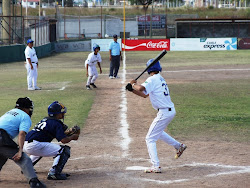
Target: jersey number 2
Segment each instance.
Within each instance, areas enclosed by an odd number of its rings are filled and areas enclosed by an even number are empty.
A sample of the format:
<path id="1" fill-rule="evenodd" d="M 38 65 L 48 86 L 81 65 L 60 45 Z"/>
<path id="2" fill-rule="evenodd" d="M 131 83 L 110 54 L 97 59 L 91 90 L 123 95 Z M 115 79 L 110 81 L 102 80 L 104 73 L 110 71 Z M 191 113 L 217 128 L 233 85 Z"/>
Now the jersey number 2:
<path id="1" fill-rule="evenodd" d="M 35 126 L 35 129 L 41 131 L 39 130 L 43 130 L 46 125 L 46 122 L 42 122 L 38 124 Z"/>

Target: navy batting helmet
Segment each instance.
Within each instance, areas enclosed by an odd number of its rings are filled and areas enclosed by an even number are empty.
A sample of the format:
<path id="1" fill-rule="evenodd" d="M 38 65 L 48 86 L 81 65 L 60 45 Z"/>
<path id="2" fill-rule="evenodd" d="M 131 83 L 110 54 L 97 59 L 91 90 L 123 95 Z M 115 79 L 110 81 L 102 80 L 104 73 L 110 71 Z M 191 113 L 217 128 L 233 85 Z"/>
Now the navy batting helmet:
<path id="1" fill-rule="evenodd" d="M 51 118 L 52 117 L 57 114 L 64 113 L 68 112 L 67 111 L 67 108 L 61 103 L 57 102 L 59 101 L 55 101 L 49 105 L 48 108 L 48 114 Z"/>
<path id="2" fill-rule="evenodd" d="M 95 49 L 99 49 L 100 52 L 100 46 L 97 44 L 93 44 L 93 51 L 95 51 Z"/>
<path id="3" fill-rule="evenodd" d="M 152 72 L 161 72 L 162 70 L 162 68 L 159 61 L 157 62 L 147 70 L 148 74 L 150 74 Z M 152 63 L 154 59 L 150 59 L 147 63 L 147 67 L 148 66 Z"/>

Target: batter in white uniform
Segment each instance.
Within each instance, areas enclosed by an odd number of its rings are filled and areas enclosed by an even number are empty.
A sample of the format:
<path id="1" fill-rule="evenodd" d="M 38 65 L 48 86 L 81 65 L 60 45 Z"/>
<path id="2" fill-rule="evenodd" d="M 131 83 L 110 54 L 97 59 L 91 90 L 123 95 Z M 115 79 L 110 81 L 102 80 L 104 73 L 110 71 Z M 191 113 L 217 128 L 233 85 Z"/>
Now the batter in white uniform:
<path id="1" fill-rule="evenodd" d="M 40 89 L 37 85 L 37 81 L 38 71 L 37 73 L 38 65 L 38 60 L 35 49 L 33 47 L 33 42 L 35 42 L 31 39 L 28 39 L 27 42 L 27 46 L 25 50 L 26 64 L 25 64 L 27 71 L 27 78 L 28 90 L 40 90 Z"/>
<path id="2" fill-rule="evenodd" d="M 157 116 L 152 123 L 148 131 L 146 138 L 146 142 L 148 150 L 152 165 L 149 169 L 145 170 L 146 173 L 150 173 L 152 172 L 157 173 L 161 173 L 161 169 L 159 160 L 157 154 L 156 141 L 159 139 L 172 146 L 177 150 L 175 158 L 180 157 L 183 152 L 187 147 L 187 146 L 177 141 L 169 135 L 164 131 L 168 125 L 174 117 L 176 113 L 174 105 L 170 97 L 169 89 L 166 82 L 159 72 L 161 72 L 162 69 L 159 61 L 147 70 L 150 76 L 143 84 L 139 85 L 136 84 L 136 80 L 132 80 L 128 85 L 127 83 L 126 89 L 132 92 L 137 95 L 145 98 L 149 96 L 153 107 L 155 109 L 158 111 Z M 153 60 L 152 58 L 147 63 L 147 67 Z"/>
<path id="3" fill-rule="evenodd" d="M 90 84 L 93 88 L 97 88 L 97 85 L 96 87 L 95 82 L 98 77 L 98 73 L 96 67 L 96 65 L 97 63 L 100 69 L 100 73 L 101 75 L 102 71 L 101 67 L 100 62 L 102 62 L 101 56 L 98 52 L 100 51 L 100 49 L 99 45 L 95 44 L 93 46 L 93 52 L 89 54 L 87 60 L 85 61 L 86 73 L 87 78 L 88 76 L 86 87 L 87 90 L 91 89 L 90 86 Z"/>

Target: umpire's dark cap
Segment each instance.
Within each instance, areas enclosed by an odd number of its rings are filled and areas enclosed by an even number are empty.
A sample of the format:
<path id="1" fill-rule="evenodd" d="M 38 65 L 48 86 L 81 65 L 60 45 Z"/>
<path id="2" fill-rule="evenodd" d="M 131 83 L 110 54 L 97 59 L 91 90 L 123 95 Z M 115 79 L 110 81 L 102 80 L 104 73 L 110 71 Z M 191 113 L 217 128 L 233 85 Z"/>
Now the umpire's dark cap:
<path id="1" fill-rule="evenodd" d="M 19 98 L 16 102 L 16 106 L 14 107 L 19 108 L 24 108 L 31 109 L 29 108 L 33 109 L 34 107 L 33 101 L 28 97 L 23 97 L 25 98 Z"/>
<path id="2" fill-rule="evenodd" d="M 113 38 L 117 38 L 117 35 L 115 34 L 114 33 Z"/>

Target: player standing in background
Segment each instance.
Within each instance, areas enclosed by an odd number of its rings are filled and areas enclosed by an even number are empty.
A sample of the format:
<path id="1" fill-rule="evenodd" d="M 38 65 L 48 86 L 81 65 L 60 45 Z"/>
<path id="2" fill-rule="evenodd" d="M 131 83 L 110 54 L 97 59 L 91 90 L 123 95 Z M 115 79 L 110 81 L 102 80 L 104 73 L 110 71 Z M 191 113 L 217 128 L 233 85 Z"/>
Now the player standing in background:
<path id="1" fill-rule="evenodd" d="M 54 161 L 52 167 L 49 172 L 47 178 L 49 180 L 66 180 L 69 175 L 61 173 L 67 161 L 70 156 L 70 147 L 66 145 L 59 145 L 50 142 L 55 138 L 63 144 L 69 143 L 72 140 L 78 140 L 79 134 L 74 134 L 70 136 L 66 136 L 64 132 L 67 128 L 64 124 L 60 119 L 64 119 L 64 115 L 67 111 L 67 108 L 61 103 L 56 101 L 49 105 L 48 110 L 48 117 L 46 117 L 37 124 L 35 126 L 27 135 L 24 145 L 24 151 L 29 154 L 34 166 L 42 157 L 54 157 Z"/>
<path id="2" fill-rule="evenodd" d="M 38 60 L 35 49 L 33 47 L 33 42 L 35 42 L 31 39 L 28 39 L 27 42 L 27 46 L 25 50 L 26 64 L 25 64 L 27 71 L 27 78 L 28 90 L 41 90 L 37 85 L 37 81 L 38 73 L 37 68 L 38 70 Z"/>
<path id="3" fill-rule="evenodd" d="M 175 158 L 180 157 L 183 152 L 187 147 L 183 144 L 178 142 L 164 131 L 165 129 L 172 120 L 176 113 L 174 105 L 171 100 L 169 90 L 166 82 L 159 72 L 161 72 L 162 69 L 159 61 L 147 70 L 150 76 L 143 84 L 139 85 L 136 84 L 136 80 L 132 80 L 128 85 L 127 83 L 126 89 L 132 92 L 137 95 L 145 98 L 149 96 L 151 102 L 154 109 L 158 110 L 157 116 L 152 123 L 148 131 L 146 138 L 146 142 L 148 150 L 152 165 L 149 169 L 145 170 L 146 173 L 150 173 L 152 172 L 157 173 L 161 173 L 161 169 L 159 160 L 157 154 L 156 141 L 159 139 L 172 146 L 176 149 L 177 152 Z M 153 59 L 151 59 L 147 62 L 147 66 L 152 63 Z"/>
<path id="4" fill-rule="evenodd" d="M 100 46 L 96 44 L 94 44 L 93 47 L 93 52 L 89 54 L 87 60 L 85 61 L 86 73 L 87 78 L 88 76 L 86 87 L 86 89 L 90 90 L 90 84 L 93 88 L 97 88 L 97 86 L 95 84 L 96 79 L 98 78 L 98 73 L 96 67 L 96 65 L 97 63 L 100 69 L 100 73 L 101 75 L 102 71 L 101 67 L 100 62 L 102 62 L 101 56 L 100 53 L 98 53 L 100 50 Z"/>
<path id="5" fill-rule="evenodd" d="M 46 186 L 38 180 L 37 176 L 34 170 L 31 159 L 23 151 L 23 147 L 26 135 L 30 128 L 32 123 L 31 118 L 33 111 L 33 102 L 27 97 L 23 98 L 20 98 L 17 100 L 15 108 L 7 112 L 2 116 L 0 118 L 0 171 L 8 159 L 12 159 L 17 165 L 19 165 L 23 173 L 27 179 L 29 183 L 31 188 L 45 188 Z M 18 134 L 18 146 L 12 139 L 16 137 Z"/>
<path id="6" fill-rule="evenodd" d="M 111 60 L 110 65 L 110 71 L 109 78 L 111 79 L 115 78 L 119 78 L 118 75 L 118 73 L 120 65 L 120 60 L 122 60 L 121 50 L 120 45 L 117 41 L 117 35 L 115 35 L 117 34 L 113 35 L 113 40 L 115 41 L 113 41 L 109 44 L 109 48 L 110 62 Z"/>

